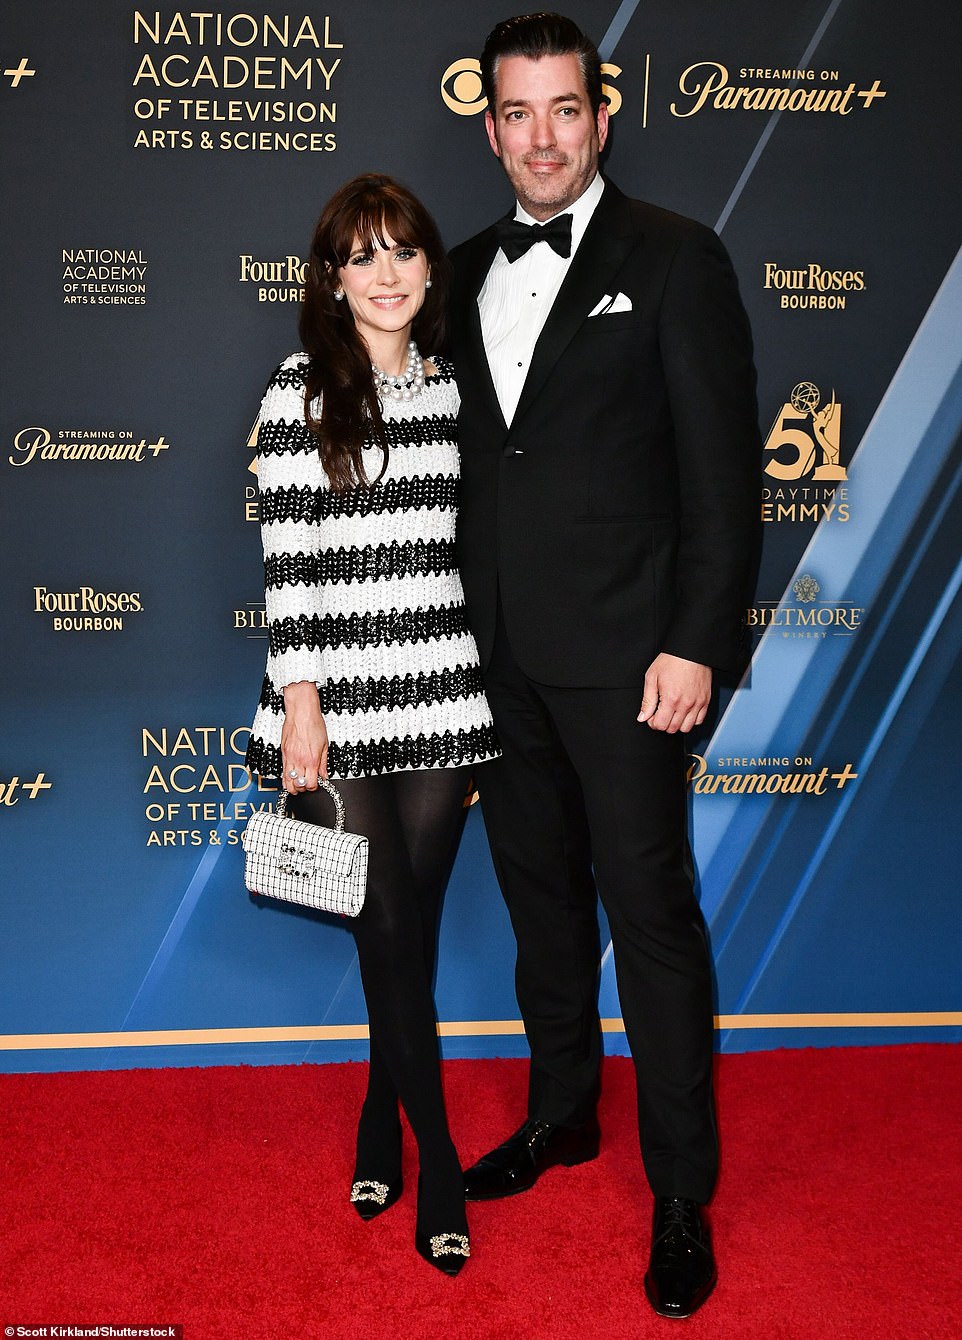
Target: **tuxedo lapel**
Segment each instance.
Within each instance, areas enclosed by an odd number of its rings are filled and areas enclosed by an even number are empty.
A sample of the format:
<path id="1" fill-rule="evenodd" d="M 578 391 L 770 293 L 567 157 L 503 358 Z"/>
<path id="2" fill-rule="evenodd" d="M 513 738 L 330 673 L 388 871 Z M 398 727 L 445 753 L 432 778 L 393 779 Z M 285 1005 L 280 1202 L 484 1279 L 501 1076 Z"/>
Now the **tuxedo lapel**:
<path id="1" fill-rule="evenodd" d="M 630 202 L 610 182 L 606 182 L 604 192 L 594 212 L 538 339 L 513 422 L 517 425 L 534 401 L 576 332 L 606 290 L 612 291 L 609 284 L 640 239 L 637 230 L 631 227 Z"/>
<path id="2" fill-rule="evenodd" d="M 478 238 L 471 263 L 466 269 L 462 302 L 462 316 L 465 324 L 464 334 L 468 356 L 472 365 L 478 372 L 478 388 L 494 422 L 498 425 L 502 438 L 508 430 L 493 381 L 483 339 L 479 307 L 477 299 L 498 249 L 495 224 Z"/>

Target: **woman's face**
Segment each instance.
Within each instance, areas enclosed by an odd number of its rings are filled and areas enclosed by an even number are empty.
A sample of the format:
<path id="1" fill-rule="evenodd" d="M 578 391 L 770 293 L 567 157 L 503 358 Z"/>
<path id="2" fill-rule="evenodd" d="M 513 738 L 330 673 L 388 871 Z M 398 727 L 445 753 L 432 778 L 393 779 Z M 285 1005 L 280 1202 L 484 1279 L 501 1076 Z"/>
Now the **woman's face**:
<path id="1" fill-rule="evenodd" d="M 385 247 L 375 244 L 371 251 L 356 237 L 347 263 L 338 270 L 338 278 L 351 309 L 358 331 L 373 353 L 384 335 L 402 333 L 409 337 L 411 325 L 424 302 L 428 265 L 424 251 L 416 247 L 395 244 L 390 236 L 384 235 Z"/>

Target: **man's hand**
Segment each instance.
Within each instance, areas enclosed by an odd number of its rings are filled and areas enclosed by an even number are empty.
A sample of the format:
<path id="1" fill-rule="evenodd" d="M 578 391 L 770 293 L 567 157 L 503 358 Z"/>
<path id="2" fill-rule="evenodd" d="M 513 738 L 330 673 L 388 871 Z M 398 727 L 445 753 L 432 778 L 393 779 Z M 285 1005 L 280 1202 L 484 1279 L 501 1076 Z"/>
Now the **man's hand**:
<path id="1" fill-rule="evenodd" d="M 679 731 L 686 733 L 704 722 L 711 696 L 712 672 L 710 667 L 666 653 L 661 653 L 653 661 L 645 676 L 642 704 L 637 719 L 640 723 L 647 723 L 651 729 L 675 733 Z"/>

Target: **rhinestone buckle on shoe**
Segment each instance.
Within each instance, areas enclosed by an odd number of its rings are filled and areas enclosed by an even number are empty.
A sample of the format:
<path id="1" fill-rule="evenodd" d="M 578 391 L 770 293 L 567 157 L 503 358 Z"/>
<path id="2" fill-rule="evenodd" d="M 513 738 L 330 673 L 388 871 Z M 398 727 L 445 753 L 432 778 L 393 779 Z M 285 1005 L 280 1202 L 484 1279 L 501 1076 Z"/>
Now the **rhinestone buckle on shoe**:
<path id="1" fill-rule="evenodd" d="M 430 1240 L 430 1247 L 432 1256 L 437 1257 L 445 1255 L 458 1255 L 467 1258 L 471 1255 L 469 1240 L 466 1235 L 453 1233 L 445 1233 L 438 1235 L 432 1236 Z"/>
<path id="2" fill-rule="evenodd" d="M 383 1206 L 389 1193 L 389 1185 L 373 1180 L 365 1179 L 353 1183 L 350 1198 L 350 1203 L 357 1203 L 363 1201 L 371 1201 Z"/>

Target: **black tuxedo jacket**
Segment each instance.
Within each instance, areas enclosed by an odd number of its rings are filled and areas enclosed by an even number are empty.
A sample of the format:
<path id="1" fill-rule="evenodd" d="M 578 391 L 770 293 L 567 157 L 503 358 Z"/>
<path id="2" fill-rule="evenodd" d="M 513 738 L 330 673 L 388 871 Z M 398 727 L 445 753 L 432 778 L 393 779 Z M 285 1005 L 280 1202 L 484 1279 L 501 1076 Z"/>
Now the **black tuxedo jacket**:
<path id="1" fill-rule="evenodd" d="M 477 298 L 498 247 L 493 226 L 453 250 L 452 350 L 462 401 L 459 423 L 463 479 L 457 548 L 470 622 L 485 664 L 492 649 L 499 590 L 509 642 L 520 667 L 535 681 L 566 687 L 641 687 L 646 668 L 661 650 L 723 669 L 740 669 L 747 651 L 744 617 L 750 598 L 760 530 L 760 448 L 750 330 L 728 256 L 714 232 L 695 222 L 626 197 L 608 182 L 541 333 L 512 425 L 503 420 L 483 346 Z M 632 310 L 589 317 L 604 295 L 628 297 Z"/>

